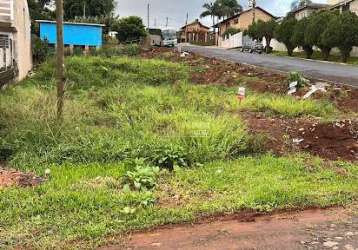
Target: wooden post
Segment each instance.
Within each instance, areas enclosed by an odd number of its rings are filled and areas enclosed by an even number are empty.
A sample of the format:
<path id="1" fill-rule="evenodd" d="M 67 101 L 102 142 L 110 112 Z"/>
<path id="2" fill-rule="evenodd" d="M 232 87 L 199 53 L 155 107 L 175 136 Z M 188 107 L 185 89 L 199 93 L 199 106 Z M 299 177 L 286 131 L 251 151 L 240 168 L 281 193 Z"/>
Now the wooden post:
<path id="1" fill-rule="evenodd" d="M 56 68 L 57 76 L 57 119 L 62 122 L 63 117 L 64 95 L 65 88 L 64 65 L 64 52 L 63 29 L 63 0 L 56 0 L 56 12 L 57 34 L 57 70 Z"/>

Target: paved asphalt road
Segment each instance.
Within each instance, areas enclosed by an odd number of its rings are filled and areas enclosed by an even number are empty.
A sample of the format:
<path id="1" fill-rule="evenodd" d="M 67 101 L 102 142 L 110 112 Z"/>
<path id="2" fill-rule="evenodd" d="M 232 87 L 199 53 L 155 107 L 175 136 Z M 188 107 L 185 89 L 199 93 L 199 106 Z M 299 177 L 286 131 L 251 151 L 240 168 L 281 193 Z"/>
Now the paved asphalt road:
<path id="1" fill-rule="evenodd" d="M 307 77 L 325 80 L 337 83 L 341 83 L 358 88 L 358 66 L 352 66 L 340 64 L 320 62 L 318 61 L 311 61 L 297 58 L 281 57 L 263 54 L 261 55 L 257 54 L 243 53 L 236 50 L 228 50 L 210 47 L 204 47 L 188 45 L 189 46 L 182 46 L 183 50 L 184 50 L 200 54 L 204 56 L 227 60 L 238 63 L 244 63 L 262 67 L 286 72 L 295 71 L 302 72 Z"/>

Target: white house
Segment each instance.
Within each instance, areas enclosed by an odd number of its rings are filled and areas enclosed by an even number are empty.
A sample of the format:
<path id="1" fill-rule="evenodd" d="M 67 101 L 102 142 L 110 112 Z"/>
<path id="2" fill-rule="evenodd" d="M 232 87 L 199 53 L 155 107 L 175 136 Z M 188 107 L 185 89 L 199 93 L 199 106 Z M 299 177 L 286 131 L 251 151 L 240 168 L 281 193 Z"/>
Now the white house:
<path id="1" fill-rule="evenodd" d="M 31 41 L 31 24 L 27 0 L 0 0 L 0 86 L 12 80 L 20 80 L 26 77 L 32 66 Z"/>

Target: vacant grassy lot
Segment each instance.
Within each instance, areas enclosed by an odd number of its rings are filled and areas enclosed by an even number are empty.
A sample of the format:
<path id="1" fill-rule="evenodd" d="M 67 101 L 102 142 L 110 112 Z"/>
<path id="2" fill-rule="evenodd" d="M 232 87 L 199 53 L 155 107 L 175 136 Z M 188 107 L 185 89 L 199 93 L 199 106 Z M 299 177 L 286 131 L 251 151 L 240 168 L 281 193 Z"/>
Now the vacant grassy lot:
<path id="1" fill-rule="evenodd" d="M 254 94 L 240 107 L 235 96 L 237 88 L 208 85 L 192 85 L 189 80 L 190 68 L 185 65 L 162 61 L 122 57 L 105 58 L 97 57 L 73 57 L 66 60 L 67 80 L 65 115 L 63 125 L 58 125 L 55 120 L 55 85 L 53 63 L 49 62 L 41 66 L 33 77 L 0 93 L 0 160 L 5 161 L 12 167 L 44 176 L 45 169 L 50 169 L 51 173 L 43 184 L 32 188 L 13 187 L 0 189 L 0 248 L 10 248 L 16 246 L 43 248 L 93 247 L 106 240 L 106 236 L 168 223 L 192 221 L 199 217 L 225 212 L 235 212 L 247 209 L 265 211 L 350 204 L 358 196 L 358 167 L 355 163 L 327 162 L 308 155 L 289 155 L 278 157 L 265 152 L 263 148 L 264 137 L 250 134 L 238 111 L 264 112 L 269 116 L 297 117 L 314 116 L 333 118 L 339 114 L 336 108 L 326 101 L 312 100 L 298 101 L 292 97 L 258 94 Z"/>

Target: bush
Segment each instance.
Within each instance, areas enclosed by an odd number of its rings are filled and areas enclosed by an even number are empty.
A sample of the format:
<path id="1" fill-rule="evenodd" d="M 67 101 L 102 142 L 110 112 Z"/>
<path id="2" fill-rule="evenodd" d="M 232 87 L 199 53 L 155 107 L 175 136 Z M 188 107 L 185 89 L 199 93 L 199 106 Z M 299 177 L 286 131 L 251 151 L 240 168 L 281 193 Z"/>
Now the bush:
<path id="1" fill-rule="evenodd" d="M 118 32 L 118 36 L 117 37 L 120 42 L 123 42 L 138 41 L 143 37 L 145 37 L 147 33 L 146 32 L 145 27 L 141 18 L 140 17 L 132 16 L 128 16 L 130 17 L 121 18 L 118 22 L 113 25 L 112 30 Z"/>
<path id="2" fill-rule="evenodd" d="M 121 45 L 114 46 L 112 45 L 108 46 L 108 45 L 101 48 L 97 50 L 93 51 L 91 51 L 91 55 L 98 56 L 110 57 L 119 56 L 138 56 L 136 55 L 140 54 L 140 46 L 137 44 L 128 44 L 130 45 L 119 46 Z"/>
<path id="3" fill-rule="evenodd" d="M 234 35 L 240 32 L 241 32 L 241 30 L 236 28 L 230 27 L 222 34 L 223 39 L 224 38 L 229 37 L 229 36 Z"/>
<path id="4" fill-rule="evenodd" d="M 297 82 L 297 88 L 301 88 L 305 86 L 308 82 L 308 80 L 303 77 L 299 72 L 290 72 L 288 79 L 288 80 L 289 83 L 293 82 Z"/>
<path id="5" fill-rule="evenodd" d="M 36 35 L 32 35 L 32 50 L 33 60 L 34 64 L 40 64 L 44 62 L 50 55 L 50 49 L 47 41 L 46 40 L 44 41 L 37 36 Z"/>

